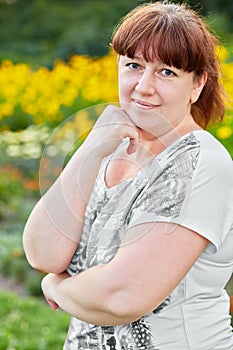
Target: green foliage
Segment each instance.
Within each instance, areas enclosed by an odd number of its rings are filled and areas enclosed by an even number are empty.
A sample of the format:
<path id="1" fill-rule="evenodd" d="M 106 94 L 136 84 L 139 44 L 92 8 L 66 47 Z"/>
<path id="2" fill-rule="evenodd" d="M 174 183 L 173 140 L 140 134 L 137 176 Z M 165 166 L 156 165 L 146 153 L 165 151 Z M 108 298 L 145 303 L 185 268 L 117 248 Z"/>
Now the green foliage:
<path id="1" fill-rule="evenodd" d="M 22 299 L 13 294 L 11 294 L 0 292 L 0 302 L 1 306 L 0 311 L 0 350 L 43 350 L 62 349 L 66 335 L 69 320 L 69 316 L 61 311 L 56 312 L 40 301 L 32 298 L 28 298 Z"/>
<path id="2" fill-rule="evenodd" d="M 64 1 L 34 0 L 36 1 L 24 0 L 22 1 L 17 1 L 9 5 L 0 2 L 0 58 L 9 58 L 15 62 L 26 61 L 41 65 L 49 65 L 57 58 L 68 58 L 74 54 L 102 55 L 108 52 L 112 29 L 118 19 L 131 9 L 138 2 L 120 0 L 107 2 L 104 0 L 71 1 L 73 0 Z"/>
<path id="3" fill-rule="evenodd" d="M 15 62 L 28 62 L 41 65 L 51 66 L 54 60 L 59 57 L 66 59 L 75 54 L 85 54 L 95 56 L 102 56 L 108 52 L 109 45 L 113 28 L 120 18 L 126 14 L 132 8 L 142 3 L 149 2 L 146 0 L 115 0 L 111 1 L 101 0 L 78 0 L 80 1 L 70 0 L 65 1 L 55 0 L 51 1 L 47 0 L 22 0 L 14 1 L 2 0 L 0 3 L 0 59 L 8 58 Z M 206 0 L 199 2 L 193 0 L 189 0 L 188 3 L 195 8 L 200 9 L 201 14 L 209 15 L 216 31 L 225 35 L 227 31 L 231 31 L 233 27 L 232 21 L 233 7 L 231 0 L 213 0 L 215 1 Z M 225 20 L 212 21 L 216 14 Z M 224 34 L 221 26 L 224 22 Z M 179 2 L 179 0 L 173 0 Z"/>
<path id="4" fill-rule="evenodd" d="M 50 129 L 43 127 L 31 127 L 18 133 L 4 132 L 0 133 L 0 222 L 6 220 L 17 222 L 25 222 L 26 219 L 33 206 L 40 196 L 39 189 L 38 171 L 39 167 L 39 160 L 42 154 L 44 148 L 49 137 Z"/>
<path id="5" fill-rule="evenodd" d="M 1 178 L 0 185 L 0 220 L 4 217 L 10 215 L 11 213 L 16 211 L 20 209 L 20 203 L 19 198 L 21 199 L 23 195 L 23 189 L 21 185 L 17 180 L 17 170 L 12 168 L 12 166 L 8 164 L 7 166 L 3 167 L 0 168 L 0 180 Z"/>
<path id="6" fill-rule="evenodd" d="M 43 274 L 31 268 L 28 263 L 25 256 L 22 245 L 22 240 L 23 224 L 3 224 L 2 222 L 0 230 L 0 275 L 5 277 L 9 277 L 22 286 L 26 294 L 36 296 L 41 296 L 42 294 L 40 286 L 40 282 Z"/>
<path id="7" fill-rule="evenodd" d="M 12 220 L 17 220 L 25 219 L 28 215 L 32 204 L 38 196 L 38 190 L 33 188 L 35 182 L 38 187 L 38 180 L 32 180 L 28 177 L 31 176 L 27 172 L 26 167 L 23 167 L 23 161 L 21 158 L 21 163 L 16 161 L 14 166 L 14 159 L 11 163 L 9 160 L 5 162 L 0 160 L 0 222 L 5 219 Z M 35 168 L 35 172 L 33 176 L 38 178 L 37 172 L 37 168 Z M 29 160 L 28 163 L 33 164 Z"/>

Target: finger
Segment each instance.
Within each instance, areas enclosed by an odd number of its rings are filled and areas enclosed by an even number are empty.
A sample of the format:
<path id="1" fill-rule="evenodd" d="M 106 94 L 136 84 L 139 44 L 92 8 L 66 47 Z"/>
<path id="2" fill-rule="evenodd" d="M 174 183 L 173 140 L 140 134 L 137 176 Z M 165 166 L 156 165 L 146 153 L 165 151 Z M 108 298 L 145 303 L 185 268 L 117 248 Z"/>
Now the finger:
<path id="1" fill-rule="evenodd" d="M 136 139 L 130 139 L 130 143 L 127 149 L 127 154 L 131 155 L 132 154 L 136 152 L 137 146 L 138 143 L 134 140 Z"/>
<path id="2" fill-rule="evenodd" d="M 58 310 L 59 308 L 59 307 L 55 302 L 51 301 L 48 302 L 48 303 L 51 307 L 52 308 L 55 310 Z"/>
<path id="3" fill-rule="evenodd" d="M 52 308 L 56 310 L 60 309 L 59 308 L 58 304 L 51 300 L 47 297 L 44 295 L 45 298 L 47 302 L 50 306 Z"/>

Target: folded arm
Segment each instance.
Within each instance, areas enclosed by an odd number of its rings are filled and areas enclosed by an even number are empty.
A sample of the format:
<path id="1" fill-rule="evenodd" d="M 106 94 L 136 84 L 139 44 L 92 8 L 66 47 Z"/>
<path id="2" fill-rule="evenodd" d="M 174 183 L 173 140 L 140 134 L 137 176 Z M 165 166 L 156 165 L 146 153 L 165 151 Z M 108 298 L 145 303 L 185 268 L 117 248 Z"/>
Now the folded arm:
<path id="1" fill-rule="evenodd" d="M 209 243 L 207 239 L 188 229 L 174 224 L 169 224 L 169 228 L 173 229 L 171 233 L 167 233 L 167 223 L 158 223 L 154 224 L 143 224 L 133 227 L 127 232 L 126 239 L 122 244 L 114 258 L 107 264 L 94 267 L 76 276 L 71 277 L 66 274 L 57 275 L 49 274 L 42 282 L 42 288 L 46 297 L 68 313 L 84 321 L 98 325 L 114 325 L 132 322 L 144 315 L 151 312 L 162 303 L 184 277 Z"/>
<path id="2" fill-rule="evenodd" d="M 30 216 L 25 227 L 23 238 L 24 247 L 28 261 L 35 268 L 46 272 L 61 273 L 66 269 L 78 245 L 82 231 L 84 216 L 87 203 L 93 188 L 102 159 L 115 151 L 125 137 L 129 137 L 132 141 L 128 149 L 129 154 L 135 151 L 135 142 L 137 142 L 139 137 L 139 131 L 131 121 L 125 112 L 114 106 L 108 106 L 99 118 L 97 122 L 82 146 L 76 152 L 60 176 L 54 184 L 42 198 L 35 207 Z"/>
<path id="3" fill-rule="evenodd" d="M 83 227 L 83 220 L 88 198 L 93 186 L 100 163 L 101 159 L 94 157 L 82 147 L 74 156 L 63 172 L 46 194 L 42 197 L 33 210 L 26 224 L 23 239 L 26 254 L 29 262 L 34 268 L 48 272 L 58 273 L 64 271 L 68 265 L 78 245 Z"/>

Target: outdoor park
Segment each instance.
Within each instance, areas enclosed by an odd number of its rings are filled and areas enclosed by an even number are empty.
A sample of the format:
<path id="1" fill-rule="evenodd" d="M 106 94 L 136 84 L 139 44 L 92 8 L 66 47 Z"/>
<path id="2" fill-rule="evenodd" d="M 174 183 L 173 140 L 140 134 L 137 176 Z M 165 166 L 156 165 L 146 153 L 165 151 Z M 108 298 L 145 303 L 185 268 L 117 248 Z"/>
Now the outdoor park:
<path id="1" fill-rule="evenodd" d="M 22 247 L 22 233 L 27 218 L 35 203 L 54 181 L 75 149 L 81 144 L 99 114 L 106 104 L 118 102 L 117 87 L 116 56 L 110 49 L 111 32 L 118 19 L 140 2 L 136 1 L 75 0 L 61 1 L 38 0 L 31 2 L 27 0 L 0 0 L 0 7 L 0 325 L 0 350 L 51 350 L 61 349 L 67 332 L 69 316 L 62 311 L 54 312 L 43 300 L 40 288 L 40 281 L 45 273 L 35 271 L 28 265 Z M 187 2 L 202 13 L 211 27 L 219 36 L 221 44 L 215 47 L 220 58 L 224 85 L 228 95 L 225 119 L 220 126 L 210 125 L 208 129 L 228 150 L 233 158 L 233 7 L 232 0 L 194 1 Z M 227 286 L 228 293 L 233 295 L 233 280 Z"/>

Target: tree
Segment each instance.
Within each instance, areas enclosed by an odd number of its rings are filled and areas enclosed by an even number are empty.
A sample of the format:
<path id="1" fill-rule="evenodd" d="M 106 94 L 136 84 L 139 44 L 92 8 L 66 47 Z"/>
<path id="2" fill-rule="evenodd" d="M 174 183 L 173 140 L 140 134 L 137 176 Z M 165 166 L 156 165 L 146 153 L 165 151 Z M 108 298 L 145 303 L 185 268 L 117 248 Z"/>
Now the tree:
<path id="1" fill-rule="evenodd" d="M 101 56 L 108 52 L 113 28 L 119 19 L 131 9 L 141 3 L 147 2 L 147 0 L 108 0 L 52 0 L 0 0 L 0 60 L 8 58 L 15 62 L 24 61 L 39 65 L 45 65 L 50 66 L 56 58 L 68 59 L 72 54 L 83 54 L 95 56 Z M 233 13 L 233 4 L 231 0 L 205 0 L 201 1 L 189 0 L 188 3 L 195 8 L 199 9 L 203 15 L 209 15 L 213 24 L 225 33 L 228 29 L 228 23 L 233 27 L 233 23 L 230 19 Z"/>

